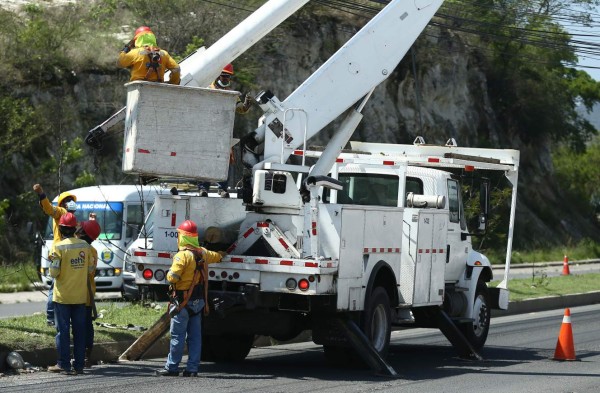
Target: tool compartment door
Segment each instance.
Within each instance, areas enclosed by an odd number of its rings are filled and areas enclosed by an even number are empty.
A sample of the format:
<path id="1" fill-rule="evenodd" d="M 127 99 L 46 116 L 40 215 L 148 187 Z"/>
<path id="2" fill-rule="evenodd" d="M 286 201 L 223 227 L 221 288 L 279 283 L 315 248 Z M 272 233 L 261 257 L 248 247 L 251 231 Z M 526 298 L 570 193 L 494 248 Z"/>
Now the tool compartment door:
<path id="1" fill-rule="evenodd" d="M 189 197 L 181 196 L 157 196 L 155 200 L 155 224 L 153 234 L 153 249 L 163 251 L 177 251 L 177 226 L 189 218 Z"/>

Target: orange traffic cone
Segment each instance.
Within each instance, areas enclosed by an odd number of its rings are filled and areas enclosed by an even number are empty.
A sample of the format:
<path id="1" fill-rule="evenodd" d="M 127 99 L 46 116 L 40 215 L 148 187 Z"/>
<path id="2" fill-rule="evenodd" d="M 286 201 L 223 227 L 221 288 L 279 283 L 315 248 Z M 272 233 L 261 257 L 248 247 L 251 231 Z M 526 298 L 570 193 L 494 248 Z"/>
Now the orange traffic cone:
<path id="1" fill-rule="evenodd" d="M 568 262 L 568 258 L 567 255 L 565 255 L 563 261 L 563 266 L 562 275 L 570 275 L 570 271 Z"/>
<path id="2" fill-rule="evenodd" d="M 577 360 L 575 354 L 573 336 L 571 322 L 570 309 L 566 307 L 565 311 L 554 355 L 553 360 Z"/>

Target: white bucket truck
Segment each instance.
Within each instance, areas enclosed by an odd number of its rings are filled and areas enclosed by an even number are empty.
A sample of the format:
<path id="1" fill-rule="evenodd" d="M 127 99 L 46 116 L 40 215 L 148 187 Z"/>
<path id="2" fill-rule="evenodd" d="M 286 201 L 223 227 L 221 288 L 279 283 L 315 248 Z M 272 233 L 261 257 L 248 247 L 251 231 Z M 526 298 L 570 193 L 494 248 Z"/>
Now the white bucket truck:
<path id="1" fill-rule="evenodd" d="M 452 138 L 443 146 L 426 145 L 420 137 L 411 145 L 353 143 L 351 152 L 342 152 L 363 116 L 361 112 L 374 89 L 389 76 L 443 2 L 439 0 L 391 1 L 364 27 L 283 101 L 266 91 L 256 98 L 264 113 L 255 132 L 242 140 L 246 152 L 253 153 L 255 145 L 262 145 L 262 156 L 250 154 L 245 162 L 253 160 L 252 175 L 246 179 L 243 197 L 245 213 L 238 202 L 210 198 L 163 196 L 157 199 L 153 249 L 136 249 L 131 258 L 137 268 L 137 283 L 165 285 L 164 276 L 176 249 L 174 238 L 177 226 L 186 219 L 196 219 L 208 237 L 208 226 L 218 226 L 225 241 L 235 238 L 222 262 L 209 267 L 209 301 L 213 310 L 203 323 L 203 357 L 215 360 L 241 360 L 248 354 L 254 335 L 268 335 L 281 340 L 290 339 L 303 330 L 312 329 L 312 340 L 323 345 L 327 358 L 346 359 L 349 345 L 375 353 L 378 358 L 387 353 L 392 326 L 437 327 L 463 353 L 476 353 L 486 342 L 492 308 L 508 308 L 508 282 L 520 152 L 513 150 L 462 148 Z M 124 170 L 131 173 L 174 176 L 167 168 L 177 168 L 177 176 L 222 180 L 229 151 L 235 101 L 208 89 L 159 85 L 136 82 L 128 84 L 128 106 L 125 135 Z M 485 178 L 493 171 L 505 176 L 512 193 L 504 278 L 498 288 L 487 287 L 493 275 L 489 259 L 473 249 L 462 199 L 462 179 L 482 174 Z M 206 51 L 200 51 L 182 63 L 182 84 L 205 87 L 210 79 L 265 32 L 259 28 L 276 26 L 306 1 L 271 0 Z M 323 152 L 309 151 L 306 142 L 343 113 L 344 117 Z M 482 181 L 478 230 L 484 231 L 488 219 L 489 183 Z M 223 127 L 217 136 L 214 129 L 215 118 Z M 161 104 L 162 90 L 168 95 L 168 105 Z M 233 225 L 241 220 L 235 235 L 230 234 Z M 193 154 L 199 149 L 212 155 Z M 180 108 L 175 117 L 171 108 Z"/>
<path id="2" fill-rule="evenodd" d="M 78 223 L 90 219 L 90 214 L 94 214 L 101 228 L 101 234 L 92 244 L 98 253 L 98 264 L 95 279 L 97 291 L 122 291 L 124 277 L 123 270 L 124 255 L 130 244 L 137 238 L 145 216 L 154 202 L 154 196 L 168 191 L 153 186 L 119 185 L 98 185 L 70 190 L 69 192 L 77 198 L 77 209 L 75 213 Z M 52 230 L 53 220 L 50 216 L 45 229 L 44 240 L 41 252 L 41 279 L 44 284 L 50 285 L 52 279 L 49 275 L 49 265 L 48 254 L 54 240 Z M 56 207 L 57 201 L 57 196 L 52 202 Z"/>

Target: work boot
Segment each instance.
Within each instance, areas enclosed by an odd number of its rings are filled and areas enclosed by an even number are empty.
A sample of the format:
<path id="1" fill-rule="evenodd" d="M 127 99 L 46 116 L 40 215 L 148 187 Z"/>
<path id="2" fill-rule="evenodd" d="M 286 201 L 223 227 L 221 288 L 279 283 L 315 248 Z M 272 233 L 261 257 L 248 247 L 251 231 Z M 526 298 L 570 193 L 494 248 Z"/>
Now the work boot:
<path id="1" fill-rule="evenodd" d="M 65 369 L 64 369 L 57 364 L 56 365 L 50 366 L 47 369 L 48 372 L 57 373 L 59 373 L 65 371 Z"/>
<path id="2" fill-rule="evenodd" d="M 179 376 L 179 372 L 177 371 L 173 372 L 165 369 L 155 370 L 155 376 Z"/>
<path id="3" fill-rule="evenodd" d="M 185 370 L 182 374 L 183 377 L 197 377 L 198 375 L 198 373 L 196 372 L 192 372 Z"/>

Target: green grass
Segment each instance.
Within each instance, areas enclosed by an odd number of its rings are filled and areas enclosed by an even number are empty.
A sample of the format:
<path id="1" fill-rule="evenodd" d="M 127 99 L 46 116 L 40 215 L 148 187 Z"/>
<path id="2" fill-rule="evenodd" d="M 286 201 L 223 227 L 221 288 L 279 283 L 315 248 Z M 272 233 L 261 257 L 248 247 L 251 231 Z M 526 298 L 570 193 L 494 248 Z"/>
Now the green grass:
<path id="1" fill-rule="evenodd" d="M 562 246 L 542 248 L 533 250 L 513 250 L 512 254 L 511 263 L 516 264 L 539 262 L 545 262 L 562 261 L 566 254 L 570 261 L 592 259 L 596 259 L 600 258 L 600 243 L 585 239 L 576 244 L 570 244 Z M 505 258 L 505 250 L 497 251 L 488 250 L 490 251 L 483 252 L 490 260 L 493 264 L 504 264 Z"/>
<path id="2" fill-rule="evenodd" d="M 55 338 L 56 332 L 55 328 L 46 326 L 45 313 L 36 313 L 35 315 L 22 317 L 9 318 L 0 320 L 0 348 L 5 347 L 15 350 L 32 350 L 44 348 L 53 348 L 55 344 Z M 131 324 L 148 328 L 167 310 L 163 303 L 160 311 L 135 304 L 101 303 L 98 307 L 98 312 L 103 316 L 94 322 L 124 326 Z M 142 332 L 117 328 L 108 328 L 95 325 L 95 343 L 100 343 L 133 340 L 140 336 Z"/>
<path id="3" fill-rule="evenodd" d="M 0 292 L 4 293 L 30 291 L 32 283 L 40 281 L 36 270 L 36 266 L 32 263 L 23 263 L 21 264 L 5 266 L 6 265 L 0 266 Z"/>
<path id="4" fill-rule="evenodd" d="M 552 296 L 557 296 L 569 294 L 591 292 L 600 290 L 600 273 L 574 275 L 550 277 L 543 275 L 539 277 L 523 279 L 510 279 L 508 286 L 510 292 L 509 301 L 517 301 L 525 299 Z M 501 281 L 492 281 L 489 286 L 494 287 Z"/>

